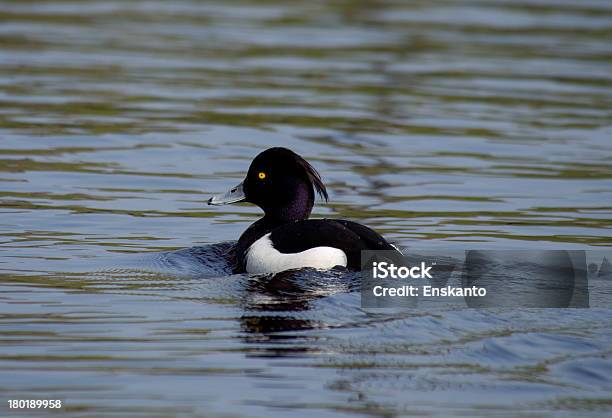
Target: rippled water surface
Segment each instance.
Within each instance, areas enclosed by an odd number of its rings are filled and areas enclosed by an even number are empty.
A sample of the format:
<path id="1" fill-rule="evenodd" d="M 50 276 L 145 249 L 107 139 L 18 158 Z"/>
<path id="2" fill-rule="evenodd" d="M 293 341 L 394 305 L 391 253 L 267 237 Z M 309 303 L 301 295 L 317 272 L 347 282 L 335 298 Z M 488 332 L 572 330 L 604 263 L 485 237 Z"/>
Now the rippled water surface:
<path id="1" fill-rule="evenodd" d="M 234 240 L 261 213 L 253 206 L 206 207 L 206 198 L 239 182 L 254 155 L 269 146 L 284 145 L 303 155 L 321 171 L 332 199 L 316 208 L 315 216 L 349 218 L 369 225 L 404 247 L 587 249 L 611 254 L 612 237 L 612 1 L 358 1 L 43 1 L 3 0 L 0 4 L 0 381 L 1 415 L 36 414 L 6 409 L 6 399 L 63 399 L 63 416 L 93 417 L 242 416 L 557 416 L 602 417 L 612 412 L 612 310 L 605 307 L 575 310 L 426 310 L 375 312 L 361 309 L 359 295 L 345 276 L 308 272 L 297 278 L 257 279 L 228 274 L 216 258 L 226 248 L 207 245 Z M 161 256 L 158 252 L 198 247 Z"/>

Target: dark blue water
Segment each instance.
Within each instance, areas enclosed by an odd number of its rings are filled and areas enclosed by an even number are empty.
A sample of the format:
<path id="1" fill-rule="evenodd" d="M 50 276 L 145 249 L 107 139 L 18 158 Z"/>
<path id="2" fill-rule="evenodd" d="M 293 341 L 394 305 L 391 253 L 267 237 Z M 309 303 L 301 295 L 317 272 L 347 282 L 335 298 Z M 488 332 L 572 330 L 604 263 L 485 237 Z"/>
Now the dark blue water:
<path id="1" fill-rule="evenodd" d="M 612 413 L 610 280 L 602 272 L 603 256 L 612 261 L 612 175 L 610 139 L 612 132 L 612 4 L 607 1 L 436 1 L 227 2 L 7 1 L 0 3 L 0 357 L 1 415 L 38 417 L 46 412 L 8 410 L 6 399 L 62 399 L 62 417 L 304 416 L 552 416 L 603 417 Z M 271 277 L 233 276 L 219 254 L 261 215 L 253 206 L 208 207 L 205 200 L 239 182 L 256 153 L 275 145 L 288 146 L 308 159 L 322 174 L 330 192 L 330 203 L 316 205 L 314 216 L 350 219 L 369 225 L 403 247 L 442 255 L 471 248 L 587 250 L 591 309 L 468 309 L 424 303 L 410 310 L 362 308 L 355 274 L 306 271 Z"/>

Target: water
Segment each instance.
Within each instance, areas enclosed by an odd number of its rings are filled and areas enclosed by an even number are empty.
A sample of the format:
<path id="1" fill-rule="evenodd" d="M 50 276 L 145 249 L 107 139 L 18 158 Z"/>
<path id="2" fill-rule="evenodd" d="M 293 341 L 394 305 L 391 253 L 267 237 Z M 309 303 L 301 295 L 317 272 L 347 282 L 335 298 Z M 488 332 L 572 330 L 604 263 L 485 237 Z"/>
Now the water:
<path id="1" fill-rule="evenodd" d="M 306 272 L 300 277 L 268 281 L 227 274 L 208 245 L 234 240 L 260 214 L 254 206 L 206 207 L 206 198 L 239 182 L 254 155 L 272 145 L 288 146 L 314 163 L 329 186 L 331 202 L 317 205 L 314 216 L 348 218 L 372 226 L 393 241 L 410 248 L 585 249 L 610 254 L 612 243 L 612 3 L 605 1 L 332 1 L 328 2 L 62 1 L 4 1 L 0 5 L 0 290 L 0 386 L 3 416 L 34 415 L 38 412 L 7 410 L 6 399 L 62 399 L 62 417 L 271 416 L 557 416 L 602 417 L 612 412 L 611 309 L 605 307 L 577 310 L 426 310 L 375 312 L 360 309 L 359 294 L 343 275 Z M 195 247 L 200 260 L 188 252 L 159 256 L 159 252 Z M 609 292 L 592 296 L 609 301 Z"/>

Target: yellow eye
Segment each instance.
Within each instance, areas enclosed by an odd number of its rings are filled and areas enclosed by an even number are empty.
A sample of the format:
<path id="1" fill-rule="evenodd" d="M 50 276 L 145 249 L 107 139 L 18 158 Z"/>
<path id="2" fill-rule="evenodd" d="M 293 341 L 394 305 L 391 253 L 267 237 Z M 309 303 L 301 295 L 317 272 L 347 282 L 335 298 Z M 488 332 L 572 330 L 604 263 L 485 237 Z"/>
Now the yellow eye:
<path id="1" fill-rule="evenodd" d="M 259 172 L 258 175 L 259 179 L 265 179 L 266 177 L 266 173 L 264 172 Z"/>

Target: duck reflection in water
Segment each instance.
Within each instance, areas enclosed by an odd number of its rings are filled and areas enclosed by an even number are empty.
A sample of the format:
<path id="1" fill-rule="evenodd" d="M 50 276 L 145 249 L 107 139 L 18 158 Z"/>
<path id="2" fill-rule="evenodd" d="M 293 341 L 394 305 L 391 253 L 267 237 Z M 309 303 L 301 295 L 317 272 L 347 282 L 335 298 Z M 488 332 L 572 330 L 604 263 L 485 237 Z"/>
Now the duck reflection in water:
<path id="1" fill-rule="evenodd" d="M 261 351 L 249 355 L 280 357 L 285 356 L 293 356 L 305 353 L 309 349 L 292 345 L 283 346 L 283 342 L 316 338 L 307 333 L 293 332 L 324 328 L 328 328 L 332 325 L 314 316 L 316 302 L 325 297 L 339 292 L 344 293 L 359 289 L 359 276 L 355 273 L 350 273 L 344 268 L 339 267 L 331 270 L 321 271 L 310 269 L 290 270 L 274 274 L 255 277 L 248 281 L 242 304 L 245 313 L 240 319 L 242 329 L 245 334 L 244 340 L 249 343 L 262 344 Z"/>

